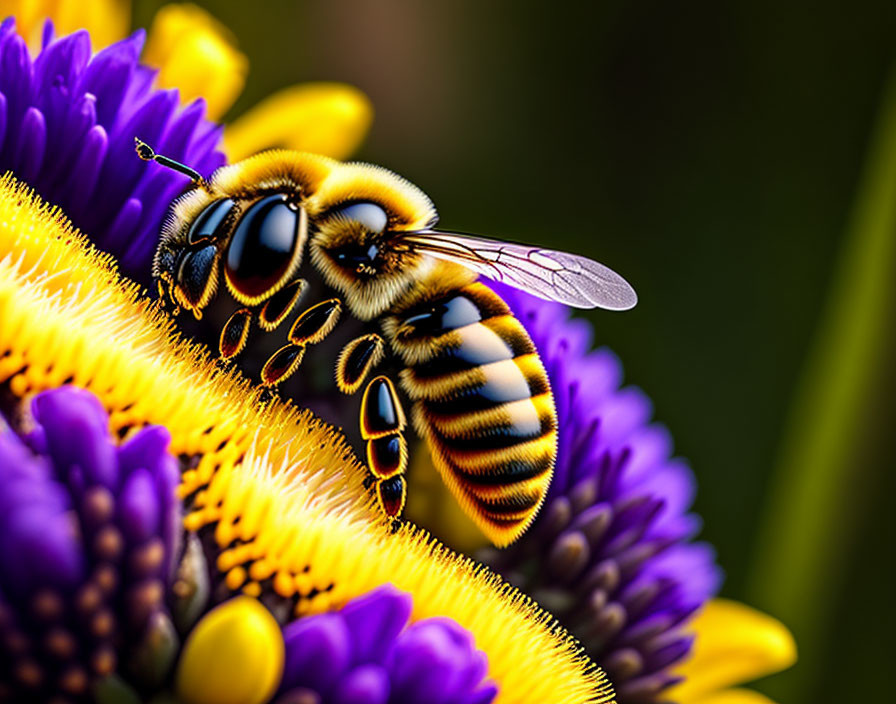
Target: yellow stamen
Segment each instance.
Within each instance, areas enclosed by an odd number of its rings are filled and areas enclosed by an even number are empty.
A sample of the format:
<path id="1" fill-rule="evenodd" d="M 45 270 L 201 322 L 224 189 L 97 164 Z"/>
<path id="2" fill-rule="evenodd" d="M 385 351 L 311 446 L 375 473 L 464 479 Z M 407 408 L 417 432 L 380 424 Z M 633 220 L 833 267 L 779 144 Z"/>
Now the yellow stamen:
<path id="1" fill-rule="evenodd" d="M 90 32 L 92 48 L 96 50 L 117 41 L 125 36 L 130 24 L 130 1 L 123 0 L 0 0 L 0 17 L 15 16 L 17 31 L 26 38 L 30 46 L 35 49 L 40 46 L 40 39 L 45 19 L 50 18 L 53 22 L 57 35 L 65 35 L 80 29 L 86 29 Z"/>
<path id="2" fill-rule="evenodd" d="M 183 102 L 190 102 L 199 97 L 206 99 L 208 118 L 216 121 L 227 111 L 242 91 L 248 71 L 248 60 L 236 47 L 231 33 L 204 10 L 192 4 L 171 4 L 163 7 L 156 14 L 150 29 L 142 60 L 146 63 L 159 68 L 158 85 L 163 88 L 178 88 Z"/>
<path id="3" fill-rule="evenodd" d="M 415 619 L 448 615 L 472 633 L 477 647 L 488 655 L 489 675 L 500 687 L 499 702 L 574 704 L 612 702 L 612 690 L 603 673 L 583 656 L 574 641 L 528 598 L 470 560 L 455 555 L 421 531 L 406 527 L 393 534 L 362 486 L 365 473 L 338 434 L 306 412 L 280 401 L 261 402 L 260 391 L 217 369 L 200 349 L 179 339 L 170 320 L 116 273 L 112 259 L 93 250 L 57 211 L 46 206 L 10 176 L 0 179 L 0 379 L 18 398 L 69 382 L 92 390 L 110 412 L 110 426 L 124 435 L 149 422 L 167 425 L 173 454 L 200 457 L 197 467 L 183 474 L 180 493 L 193 499 L 184 525 L 191 531 L 208 525 L 219 547 L 218 568 L 225 571 L 241 565 L 250 579 L 275 573 L 272 585 L 283 596 L 296 598 L 296 612 L 303 614 L 333 609 L 387 581 L 413 596 Z M 240 582 L 249 593 L 258 593 L 257 581 Z"/>
<path id="4" fill-rule="evenodd" d="M 714 599 L 708 603 L 693 621 L 692 627 L 696 634 L 695 646 L 689 659 L 680 666 L 677 673 L 685 677 L 684 681 L 669 691 L 669 699 L 684 704 L 728 704 L 728 699 L 715 699 L 710 697 L 729 696 L 724 690 L 791 666 L 796 661 L 796 646 L 793 638 L 785 626 L 771 617 L 742 604 L 722 599 Z M 735 704 L 765 700 L 732 699 L 730 704 Z M 752 697 L 742 691 L 731 696 Z"/>
<path id="5" fill-rule="evenodd" d="M 268 701 L 278 686 L 281 679 L 284 659 L 284 645 L 279 624 L 261 603 L 253 598 L 240 596 L 223 603 L 204 616 L 190 633 L 178 663 L 176 678 L 176 688 L 179 700 L 187 704 L 262 704 Z"/>
<path id="6" fill-rule="evenodd" d="M 266 149 L 279 147 L 325 155 L 337 159 L 344 159 L 357 149 L 372 123 L 373 110 L 369 100 L 362 92 L 350 86 L 336 83 L 306 83 L 284 89 L 264 99 L 226 128 L 224 142 L 229 161 L 234 162 Z"/>

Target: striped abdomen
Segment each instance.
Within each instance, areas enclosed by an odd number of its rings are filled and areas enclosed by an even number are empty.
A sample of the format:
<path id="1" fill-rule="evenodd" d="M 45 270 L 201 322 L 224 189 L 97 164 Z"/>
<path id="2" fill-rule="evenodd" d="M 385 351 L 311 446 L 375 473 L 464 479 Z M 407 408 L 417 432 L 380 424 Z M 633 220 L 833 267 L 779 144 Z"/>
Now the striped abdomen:
<path id="1" fill-rule="evenodd" d="M 413 417 L 417 432 L 429 442 L 437 468 L 459 502 L 496 545 L 505 545 L 516 539 L 532 521 L 548 490 L 556 454 L 556 422 L 553 398 L 544 368 L 525 329 L 496 294 L 483 285 L 475 282 L 413 306 L 396 317 L 392 343 L 407 365 L 402 374 L 403 385 L 413 402 Z"/>

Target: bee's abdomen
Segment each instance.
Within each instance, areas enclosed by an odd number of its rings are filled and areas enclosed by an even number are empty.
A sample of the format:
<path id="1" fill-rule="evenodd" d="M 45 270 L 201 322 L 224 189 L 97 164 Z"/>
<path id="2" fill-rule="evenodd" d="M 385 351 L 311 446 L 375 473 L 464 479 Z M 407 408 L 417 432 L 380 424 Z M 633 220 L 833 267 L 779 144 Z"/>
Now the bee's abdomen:
<path id="1" fill-rule="evenodd" d="M 556 454 L 556 422 L 553 398 L 544 368 L 525 329 L 496 294 L 482 284 L 471 284 L 419 307 L 401 320 L 395 345 L 414 360 L 403 373 L 404 387 L 414 402 L 413 414 L 417 431 L 428 440 L 438 469 L 460 502 L 494 543 L 502 546 L 515 540 L 533 519 L 547 492 Z"/>

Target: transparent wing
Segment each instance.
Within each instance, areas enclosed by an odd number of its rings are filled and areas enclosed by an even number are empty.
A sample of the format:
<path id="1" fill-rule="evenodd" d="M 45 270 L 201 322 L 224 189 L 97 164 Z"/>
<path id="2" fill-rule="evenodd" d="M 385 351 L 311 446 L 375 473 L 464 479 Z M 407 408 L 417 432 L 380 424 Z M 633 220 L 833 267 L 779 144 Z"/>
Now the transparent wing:
<path id="1" fill-rule="evenodd" d="M 538 247 L 497 241 L 466 235 L 434 231 L 418 231 L 401 236 L 401 242 L 411 244 L 415 250 L 427 253 L 436 258 L 458 263 L 487 278 L 504 283 L 542 298 L 580 308 L 599 307 L 612 310 L 627 310 L 637 303 L 637 295 L 627 281 L 607 267 L 585 257 Z"/>

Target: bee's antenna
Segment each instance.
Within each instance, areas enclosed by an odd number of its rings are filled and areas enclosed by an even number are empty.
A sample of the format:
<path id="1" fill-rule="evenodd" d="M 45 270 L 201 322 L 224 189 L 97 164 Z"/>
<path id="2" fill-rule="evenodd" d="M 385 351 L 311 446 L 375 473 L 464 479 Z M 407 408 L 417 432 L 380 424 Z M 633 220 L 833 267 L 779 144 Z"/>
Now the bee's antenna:
<path id="1" fill-rule="evenodd" d="M 147 144 L 135 136 L 135 145 L 137 154 L 143 161 L 154 161 L 167 168 L 174 170 L 187 176 L 198 186 L 203 187 L 207 186 L 206 180 L 195 170 L 185 165 L 166 156 L 158 154 Z"/>

